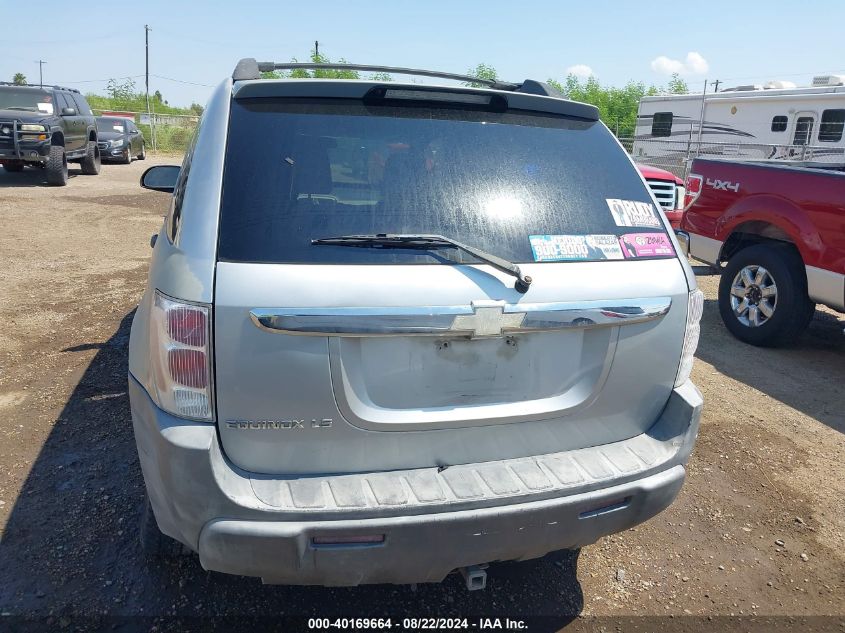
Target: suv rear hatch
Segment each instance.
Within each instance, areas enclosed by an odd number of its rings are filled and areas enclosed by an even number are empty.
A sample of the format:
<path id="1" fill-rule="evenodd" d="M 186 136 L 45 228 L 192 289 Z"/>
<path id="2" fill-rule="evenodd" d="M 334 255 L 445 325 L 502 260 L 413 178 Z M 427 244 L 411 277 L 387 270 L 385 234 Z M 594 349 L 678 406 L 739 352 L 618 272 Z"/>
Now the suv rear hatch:
<path id="1" fill-rule="evenodd" d="M 382 102 L 366 100 L 263 98 L 233 99 L 223 182 L 214 311 L 217 422 L 223 447 L 231 462 L 249 471 L 273 474 L 346 473 L 462 464 L 549 453 L 618 441 L 644 432 L 657 419 L 673 387 L 684 337 L 688 287 L 656 206 L 629 159 L 602 124 L 576 117 L 495 107 L 483 103 Z M 440 234 L 518 264 L 534 281 L 525 294 L 514 289 L 515 278 L 459 249 L 313 244 L 315 238 L 376 234 Z M 460 90 L 457 96 L 485 93 Z"/>

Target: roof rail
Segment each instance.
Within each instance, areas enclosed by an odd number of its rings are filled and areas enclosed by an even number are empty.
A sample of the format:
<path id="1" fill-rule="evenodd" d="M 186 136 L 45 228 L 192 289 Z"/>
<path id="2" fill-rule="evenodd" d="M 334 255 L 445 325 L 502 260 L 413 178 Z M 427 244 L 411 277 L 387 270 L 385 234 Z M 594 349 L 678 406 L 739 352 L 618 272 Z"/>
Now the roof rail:
<path id="1" fill-rule="evenodd" d="M 12 82 L 0 81 L 0 85 L 5 86 L 12 86 L 26 88 L 45 89 L 53 89 L 64 90 L 81 94 L 79 90 L 74 88 L 69 88 L 61 86 L 45 84 L 37 86 L 33 84 L 16 84 Z"/>
<path id="2" fill-rule="evenodd" d="M 526 80 L 521 84 L 481 78 L 468 75 L 449 73 L 431 70 L 373 65 L 364 65 L 344 63 L 297 63 L 258 62 L 253 58 L 244 58 L 239 61 L 232 75 L 234 81 L 244 80 L 259 79 L 262 72 L 271 72 L 277 70 L 343 70 L 391 73 L 447 79 L 469 83 L 481 84 L 487 87 L 498 90 L 519 92 L 561 98 L 561 94 L 546 83 L 530 80 Z"/>

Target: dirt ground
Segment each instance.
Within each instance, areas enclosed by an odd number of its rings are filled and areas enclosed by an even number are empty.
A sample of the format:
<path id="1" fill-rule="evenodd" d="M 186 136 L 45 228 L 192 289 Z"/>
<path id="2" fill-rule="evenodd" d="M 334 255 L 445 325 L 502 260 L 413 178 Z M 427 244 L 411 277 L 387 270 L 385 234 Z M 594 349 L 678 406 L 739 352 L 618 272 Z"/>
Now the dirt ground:
<path id="1" fill-rule="evenodd" d="M 0 609 L 0 630 L 20 616 L 47 617 L 57 629 L 71 625 L 75 616 L 144 616 L 149 626 L 165 626 L 167 616 L 387 615 L 401 616 L 458 615 L 547 616 L 547 629 L 601 621 L 602 616 L 675 616 L 657 621 L 662 629 L 724 616 L 838 616 L 816 621 L 845 631 L 845 346 L 842 315 L 819 309 L 808 332 L 791 349 L 765 350 L 740 344 L 726 332 L 716 311 L 716 276 L 698 277 L 707 298 L 694 380 L 705 396 L 703 423 L 684 489 L 670 509 L 645 524 L 583 549 L 579 559 L 557 554 L 539 562 L 492 566 L 487 591 L 467 593 L 458 577 L 450 576 L 442 585 L 329 589 L 263 586 L 257 580 L 206 573 L 193 556 L 152 568 L 141 557 L 136 530 L 143 497 L 143 486 L 132 434 L 126 388 L 126 350 L 132 313 L 145 285 L 150 235 L 158 230 L 169 197 L 138 188 L 139 173 L 153 162 L 179 162 L 153 157 L 145 162 L 105 166 L 99 177 L 72 174 L 67 188 L 43 187 L 40 172 L 0 173 Z"/>

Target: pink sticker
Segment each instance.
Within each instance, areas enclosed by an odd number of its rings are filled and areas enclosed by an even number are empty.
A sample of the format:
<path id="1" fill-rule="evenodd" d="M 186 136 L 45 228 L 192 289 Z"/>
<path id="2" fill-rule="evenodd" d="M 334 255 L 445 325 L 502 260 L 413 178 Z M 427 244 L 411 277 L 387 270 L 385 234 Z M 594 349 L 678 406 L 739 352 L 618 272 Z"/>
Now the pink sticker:
<path id="1" fill-rule="evenodd" d="M 663 233 L 634 233 L 632 234 L 624 234 L 619 239 L 625 258 L 659 257 L 674 256 L 675 252 L 671 241 L 667 235 Z"/>

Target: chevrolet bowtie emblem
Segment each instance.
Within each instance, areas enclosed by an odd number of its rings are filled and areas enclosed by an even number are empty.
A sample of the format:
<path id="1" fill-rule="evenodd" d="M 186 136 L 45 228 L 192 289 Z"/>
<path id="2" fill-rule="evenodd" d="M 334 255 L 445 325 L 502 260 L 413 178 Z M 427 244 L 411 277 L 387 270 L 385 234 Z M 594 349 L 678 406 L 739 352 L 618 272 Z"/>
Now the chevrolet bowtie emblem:
<path id="1" fill-rule="evenodd" d="M 519 328 L 525 319 L 526 313 L 522 312 L 516 313 L 504 313 L 505 302 L 485 301 L 472 301 L 473 314 L 459 315 L 455 317 L 449 330 L 462 333 L 470 333 L 472 338 L 497 337 L 502 336 L 505 330 Z"/>

